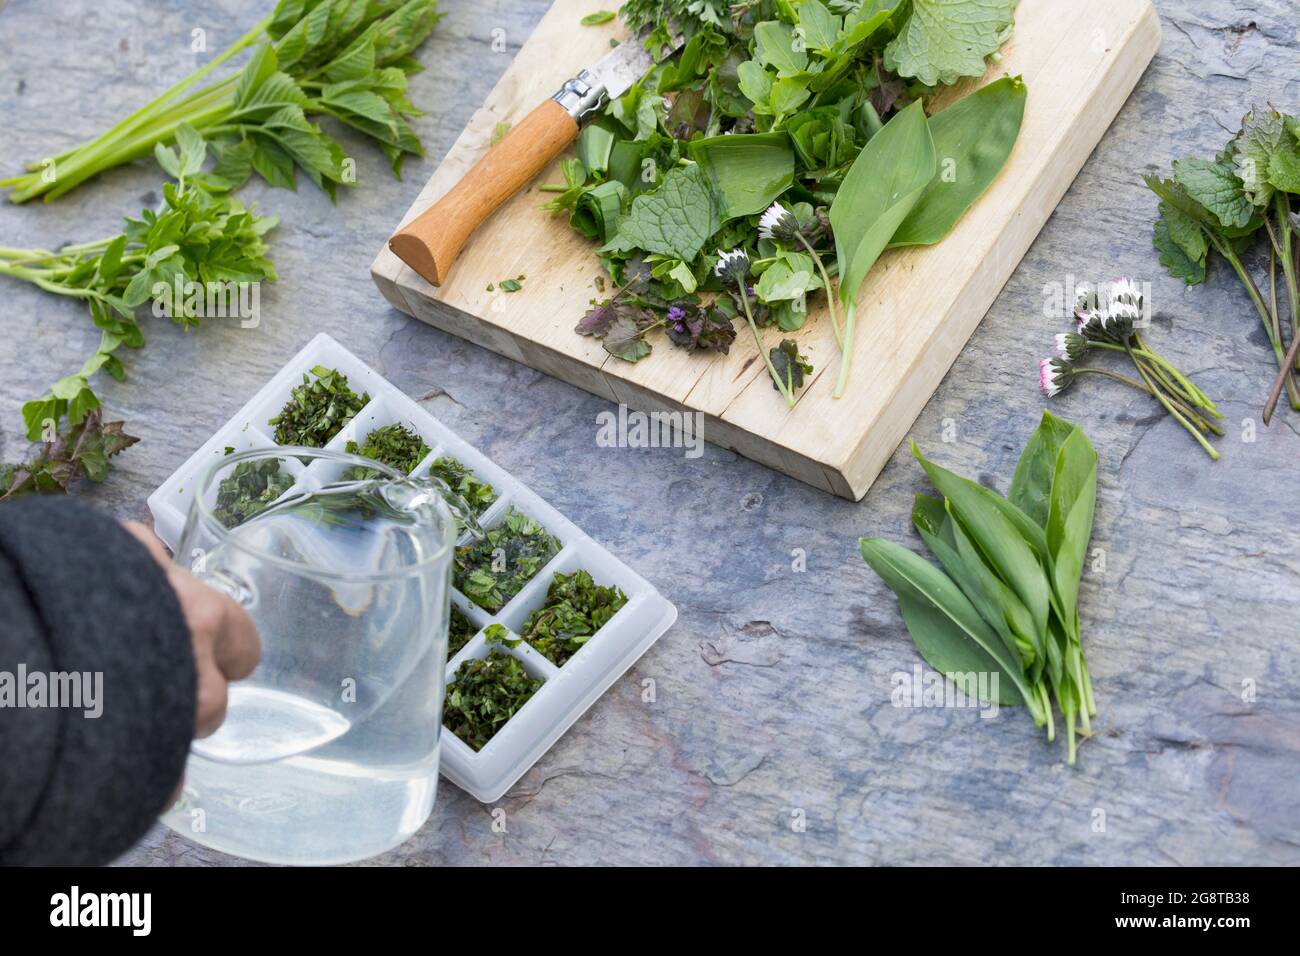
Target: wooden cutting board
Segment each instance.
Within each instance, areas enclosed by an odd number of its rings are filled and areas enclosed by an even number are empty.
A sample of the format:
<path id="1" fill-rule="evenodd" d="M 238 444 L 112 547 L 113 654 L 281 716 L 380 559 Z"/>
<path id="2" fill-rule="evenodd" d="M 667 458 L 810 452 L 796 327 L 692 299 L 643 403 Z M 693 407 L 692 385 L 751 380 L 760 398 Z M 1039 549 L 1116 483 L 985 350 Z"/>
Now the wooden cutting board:
<path id="1" fill-rule="evenodd" d="M 1151 0 L 1020 0 L 1013 37 L 1004 48 L 1002 64 L 946 93 L 937 108 L 1004 74 L 1022 74 L 1029 92 L 1021 138 L 1001 176 L 944 241 L 934 247 L 894 250 L 882 256 L 861 289 L 852 377 L 844 398 L 831 399 L 839 357 L 825 308 L 811 308 L 808 324 L 795 336 L 816 370 L 791 410 L 773 388 L 752 338 L 741 324 L 729 356 L 687 354 L 652 333 L 653 354 L 635 365 L 608 355 L 597 341 L 574 334 L 573 327 L 599 293 L 593 245 L 540 207 L 549 197 L 536 187 L 563 180 L 556 164 L 500 209 L 472 238 L 441 288 L 432 287 L 384 247 L 371 267 L 374 280 L 390 303 L 412 316 L 608 399 L 644 411 L 702 411 L 704 438 L 844 498 L 860 499 L 896 448 L 1132 90 L 1160 44 L 1160 24 Z M 516 123 L 572 75 L 607 52 L 612 38 L 626 36 L 620 24 L 581 28 L 579 18 L 603 6 L 596 0 L 556 0 L 408 211 L 404 223 L 432 205 L 487 150 L 498 123 Z M 486 288 L 524 274 L 523 290 L 509 294 Z M 781 331 L 764 331 L 764 349 L 779 343 Z"/>

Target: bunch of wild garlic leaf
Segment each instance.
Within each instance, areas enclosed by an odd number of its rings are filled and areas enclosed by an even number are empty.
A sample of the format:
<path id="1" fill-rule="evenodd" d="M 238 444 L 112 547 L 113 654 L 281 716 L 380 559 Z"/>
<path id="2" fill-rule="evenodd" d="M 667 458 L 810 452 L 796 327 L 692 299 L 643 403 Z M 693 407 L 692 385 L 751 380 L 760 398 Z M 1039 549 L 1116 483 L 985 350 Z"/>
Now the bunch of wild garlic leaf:
<path id="1" fill-rule="evenodd" d="M 862 538 L 860 545 L 864 559 L 897 595 L 904 622 L 926 662 L 973 695 L 969 675 L 996 675 L 998 704 L 1024 704 L 1037 726 L 1045 726 L 1048 740 L 1054 740 L 1053 698 L 1064 719 L 1068 742 L 1067 762 L 1076 762 L 1076 733 L 1089 734 L 1096 711 L 1089 671 L 1082 651 L 1078 602 L 1079 585 L 1092 528 L 1097 476 L 1097 453 L 1081 429 L 1046 412 L 1020 457 L 1007 497 L 927 461 L 914 444 L 911 448 L 942 498 L 918 494 L 911 519 L 942 570 L 908 549 L 880 538 Z"/>
<path id="2" fill-rule="evenodd" d="M 1245 288 L 1260 319 L 1280 369 L 1264 405 L 1263 420 L 1267 424 L 1284 389 L 1294 410 L 1300 410 L 1300 386 L 1295 375 L 1300 359 L 1300 220 L 1294 207 L 1300 194 L 1300 117 L 1282 114 L 1270 106 L 1255 108 L 1245 116 L 1240 129 L 1215 159 L 1189 157 L 1174 162 L 1172 178 L 1145 177 L 1148 186 L 1161 200 L 1153 238 L 1162 263 L 1173 276 L 1192 286 L 1206 281 L 1209 252 L 1213 250 L 1228 263 Z M 1251 268 L 1251 253 L 1263 248 L 1268 268 Z M 1278 281 L 1285 285 L 1285 314 Z M 1288 347 L 1286 338 L 1288 325 L 1292 339 Z"/>
<path id="3" fill-rule="evenodd" d="M 10 200 L 21 203 L 41 195 L 51 201 L 102 171 L 151 154 L 157 145 L 173 142 L 182 126 L 192 127 L 210 140 L 217 162 L 208 184 L 222 181 L 227 189 L 240 185 L 255 171 L 273 186 L 294 188 L 296 167 L 333 198 L 337 185 L 356 182 L 348 173 L 341 146 L 307 117 L 329 116 L 365 134 L 380 145 L 398 176 L 405 154 L 422 155 L 423 147 L 407 120 L 420 114 L 407 97 L 407 77 L 421 68 L 409 55 L 424 41 L 440 17 L 434 0 L 280 0 L 271 14 L 201 68 L 99 136 L 50 158 L 28 164 L 28 173 L 0 181 L 0 187 L 10 187 Z M 231 75 L 191 91 L 218 68 L 249 47 L 254 51 L 244 67 Z"/>
<path id="4" fill-rule="evenodd" d="M 759 329 L 773 327 L 790 334 L 805 326 L 809 298 L 824 293 L 841 358 L 835 396 L 847 388 L 860 284 L 885 248 L 939 242 L 997 175 L 1018 136 L 1025 100 L 1024 83 L 1007 76 L 929 118 L 922 107 L 939 88 L 982 73 L 1012 29 L 1015 0 L 747 0 L 630 0 L 620 12 L 631 31 L 651 30 L 644 42 L 653 52 L 668 47 L 678 31 L 686 41 L 680 51 L 652 69 L 583 129 L 549 209 L 568 214 L 571 227 L 599 244 L 598 257 L 617 289 L 585 315 L 575 331 L 598 338 L 611 355 L 638 362 L 651 353 L 650 333 L 662 329 L 675 346 L 689 351 L 726 353 L 735 340 L 734 320 L 746 322 L 774 385 L 788 405 L 811 368 L 792 338 L 764 352 Z M 978 172 L 952 184 L 940 177 L 936 156 Z"/>
<path id="5" fill-rule="evenodd" d="M 114 236 L 53 251 L 0 247 L 0 274 L 26 282 L 52 294 L 84 301 L 100 334 L 99 346 L 78 371 L 55 382 L 46 394 L 23 404 L 22 413 L 29 440 L 52 442 L 65 419 L 68 426 L 78 426 L 101 404 L 89 381 L 101 369 L 120 381 L 126 370 L 117 353 L 121 347 L 140 348 L 145 337 L 137 318 L 137 308 L 150 300 L 165 301 L 175 322 L 187 328 L 199 325 L 194 302 L 187 297 L 176 299 L 173 291 L 190 283 L 254 283 L 277 279 L 262 236 L 277 224 L 278 218 L 262 216 L 225 194 L 211 192 L 202 185 L 206 145 L 197 132 L 183 125 L 176 130 L 177 149 L 158 147 L 159 160 L 177 181 L 164 184 L 161 210 L 144 209 L 139 219 L 127 219 L 124 230 Z"/>

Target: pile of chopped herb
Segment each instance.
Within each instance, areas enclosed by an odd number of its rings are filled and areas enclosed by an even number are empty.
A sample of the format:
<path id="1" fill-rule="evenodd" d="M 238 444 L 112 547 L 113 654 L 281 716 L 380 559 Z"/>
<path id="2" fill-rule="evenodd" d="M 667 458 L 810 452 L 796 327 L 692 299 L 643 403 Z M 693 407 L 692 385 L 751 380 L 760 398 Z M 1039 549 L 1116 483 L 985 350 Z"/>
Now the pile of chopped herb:
<path id="1" fill-rule="evenodd" d="M 368 393 L 358 396 L 348 385 L 347 377 L 335 369 L 315 366 L 310 375 L 304 374 L 303 383 L 292 390 L 290 399 L 276 416 L 267 423 L 275 426 L 274 438 L 278 444 L 312 447 L 323 447 L 359 413 L 369 401 Z"/>
<path id="2" fill-rule="evenodd" d="M 498 524 L 486 533 L 483 539 L 458 548 L 455 555 L 453 581 L 456 587 L 479 606 L 493 613 L 498 611 L 560 551 L 560 541 L 532 518 L 512 507 Z"/>
<path id="3" fill-rule="evenodd" d="M 227 528 L 236 527 L 266 509 L 287 491 L 294 481 L 293 476 L 283 471 L 280 459 L 264 458 L 239 463 L 230 475 L 219 482 L 214 516 Z"/>
<path id="4" fill-rule="evenodd" d="M 355 454 L 378 461 L 404 474 L 410 474 L 419 463 L 432 451 L 417 432 L 399 423 L 395 423 L 372 430 L 360 446 L 354 441 L 347 442 L 346 451 L 351 454 Z M 354 471 L 364 471 L 358 468 Z"/>
<path id="5" fill-rule="evenodd" d="M 492 485 L 482 480 L 460 461 L 452 456 L 443 455 L 436 459 L 430 467 L 430 475 L 444 482 L 470 505 L 475 517 L 481 516 L 498 499 Z"/>
<path id="6" fill-rule="evenodd" d="M 596 584 L 590 574 L 583 569 L 570 574 L 556 573 L 549 588 L 544 605 L 529 615 L 523 629 L 523 639 L 557 666 L 562 666 L 628 602 L 627 596 L 618 588 Z"/>
<path id="7" fill-rule="evenodd" d="M 999 174 L 1019 135 L 1026 90 L 1018 78 L 1004 77 L 938 112 L 928 108 L 936 94 L 967 77 L 981 77 L 1012 30 L 1016 0 L 629 0 L 619 12 L 629 31 L 651 30 L 644 45 L 657 56 L 671 49 L 676 33 L 686 42 L 582 128 L 574 157 L 561 162 L 562 181 L 542 188 L 557 195 L 547 208 L 568 215 L 570 226 L 596 244 L 599 261 L 614 281 L 614 295 L 595 301 L 574 331 L 600 339 L 608 353 L 634 363 L 651 354 L 650 332 L 661 329 L 674 346 L 698 353 L 727 353 L 735 337 L 733 318 L 747 325 L 774 385 L 789 405 L 811 368 L 793 340 L 765 350 L 760 328 L 793 333 L 805 326 L 810 298 L 824 294 L 841 357 L 835 396 L 846 389 L 855 330 L 857 292 L 885 248 L 938 243 Z M 952 181 L 946 169 L 971 170 Z"/>
<path id="8" fill-rule="evenodd" d="M 449 660 L 457 653 L 470 641 L 475 633 L 475 629 L 466 615 L 457 607 L 453 604 L 450 609 L 449 626 L 449 639 L 447 656 Z"/>
<path id="9" fill-rule="evenodd" d="M 485 658 L 464 661 L 447 687 L 443 716 L 444 726 L 475 751 L 480 751 L 495 735 L 527 702 L 543 684 L 543 680 L 530 675 L 518 659 L 494 647 L 490 647 Z M 500 625 L 491 625 L 485 633 L 489 645 L 500 643 L 511 645 L 518 642 L 505 639 L 508 632 Z"/>

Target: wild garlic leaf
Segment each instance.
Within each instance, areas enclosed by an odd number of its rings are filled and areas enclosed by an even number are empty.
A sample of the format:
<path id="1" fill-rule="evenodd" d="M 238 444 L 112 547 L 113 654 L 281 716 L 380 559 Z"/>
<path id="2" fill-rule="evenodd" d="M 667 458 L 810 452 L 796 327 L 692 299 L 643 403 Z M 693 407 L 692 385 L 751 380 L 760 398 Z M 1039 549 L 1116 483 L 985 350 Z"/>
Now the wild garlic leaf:
<path id="1" fill-rule="evenodd" d="M 722 224 L 719 210 L 699 165 L 692 163 L 684 167 L 676 167 L 668 172 L 658 189 L 636 197 L 620 223 L 617 235 L 601 251 L 630 251 L 638 249 L 691 262 Z"/>
<path id="2" fill-rule="evenodd" d="M 982 76 L 986 68 L 986 58 L 997 51 L 1005 39 L 1014 19 L 1015 0 L 912 0 L 910 13 L 897 36 L 885 47 L 884 66 L 903 77 L 914 78 L 925 86 L 950 85 L 965 76 Z"/>

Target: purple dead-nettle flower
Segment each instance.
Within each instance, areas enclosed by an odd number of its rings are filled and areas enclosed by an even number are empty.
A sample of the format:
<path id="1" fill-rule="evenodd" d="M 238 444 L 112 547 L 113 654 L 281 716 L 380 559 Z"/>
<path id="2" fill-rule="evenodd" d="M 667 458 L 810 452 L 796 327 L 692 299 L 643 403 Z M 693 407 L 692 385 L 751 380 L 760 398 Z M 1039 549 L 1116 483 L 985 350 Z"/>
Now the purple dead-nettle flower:
<path id="1" fill-rule="evenodd" d="M 684 307 L 675 304 L 669 307 L 666 316 L 666 321 L 675 328 L 678 332 L 682 332 L 686 331 L 685 323 L 688 315 L 687 311 Z"/>
<path id="2" fill-rule="evenodd" d="M 1056 350 L 1060 357 L 1068 362 L 1078 361 L 1090 347 L 1088 340 L 1082 335 L 1076 332 L 1059 333 L 1055 338 Z"/>
<path id="3" fill-rule="evenodd" d="M 800 232 L 799 224 L 793 212 L 785 207 L 779 201 L 774 203 L 764 212 L 760 218 L 758 231 L 760 238 L 782 242 L 790 242 L 795 240 Z"/>
<path id="4" fill-rule="evenodd" d="M 749 272 L 750 266 L 750 258 L 743 249 L 735 249 L 727 252 L 719 249 L 718 253 L 719 259 L 714 271 L 717 276 L 741 288 Z"/>
<path id="5" fill-rule="evenodd" d="M 1041 360 L 1039 370 L 1039 385 L 1045 396 L 1050 398 L 1056 395 L 1070 384 L 1074 376 L 1073 367 L 1067 362 L 1059 358 L 1048 358 Z"/>

